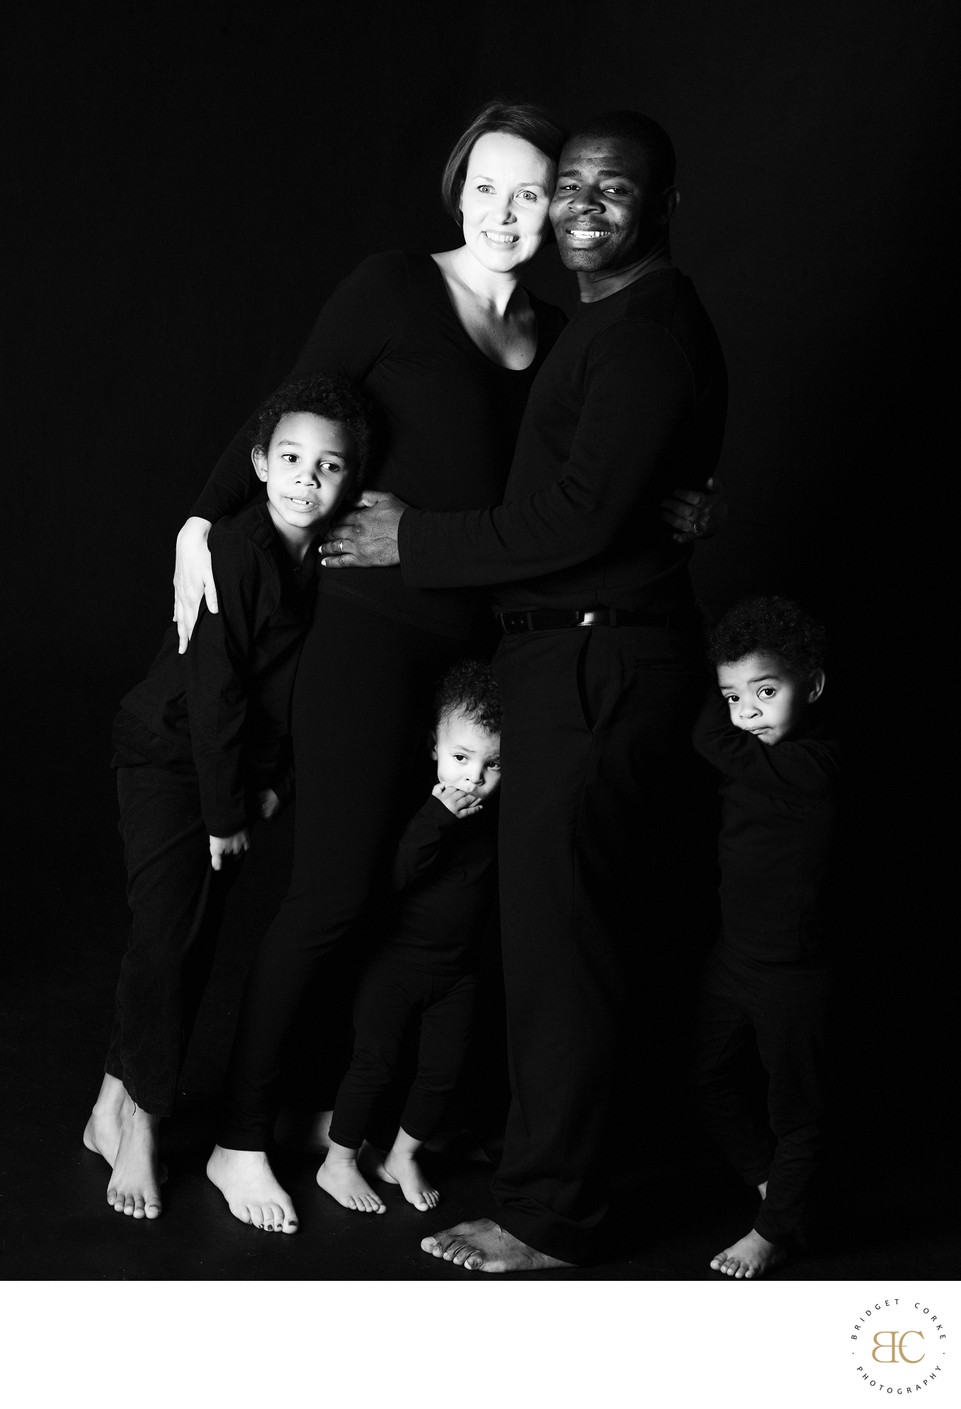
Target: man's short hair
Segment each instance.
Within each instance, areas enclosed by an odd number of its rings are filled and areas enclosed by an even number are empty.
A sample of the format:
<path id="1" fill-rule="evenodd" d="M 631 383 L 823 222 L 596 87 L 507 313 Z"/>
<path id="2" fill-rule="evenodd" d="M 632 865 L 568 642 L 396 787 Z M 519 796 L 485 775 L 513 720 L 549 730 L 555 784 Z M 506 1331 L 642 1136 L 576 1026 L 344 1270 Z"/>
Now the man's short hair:
<path id="1" fill-rule="evenodd" d="M 673 144 L 667 133 L 655 120 L 641 113 L 629 110 L 619 110 L 593 116 L 576 128 L 571 138 L 611 138 L 632 141 L 642 148 L 651 184 L 660 190 L 673 186 L 676 172 L 676 158 Z"/>
<path id="2" fill-rule="evenodd" d="M 708 658 L 715 666 L 732 663 L 750 655 L 768 655 L 773 657 L 798 680 L 807 680 L 824 667 L 826 639 L 824 627 L 792 600 L 779 596 L 754 596 L 740 601 L 723 614 L 709 633 Z"/>

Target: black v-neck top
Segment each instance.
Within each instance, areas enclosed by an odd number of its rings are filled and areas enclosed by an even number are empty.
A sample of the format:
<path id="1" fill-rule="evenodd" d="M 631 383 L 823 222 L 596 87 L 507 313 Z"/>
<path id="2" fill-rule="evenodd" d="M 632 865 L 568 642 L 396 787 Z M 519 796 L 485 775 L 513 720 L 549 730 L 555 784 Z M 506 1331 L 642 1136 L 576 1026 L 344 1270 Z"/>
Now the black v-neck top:
<path id="1" fill-rule="evenodd" d="M 378 455 L 369 480 L 370 487 L 391 491 L 412 507 L 442 510 L 481 508 L 501 500 L 530 386 L 565 323 L 563 312 L 529 294 L 538 327 L 538 348 L 530 367 L 514 371 L 492 361 L 471 340 L 454 311 L 441 270 L 429 255 L 392 251 L 367 258 L 337 286 L 323 309 L 288 379 L 336 370 L 357 380 L 379 410 Z M 476 617 L 478 595 L 460 590 L 423 589 L 404 583 L 399 569 L 358 569 L 320 574 L 321 588 L 384 614 L 451 636 L 465 636 Z M 250 464 L 250 425 L 248 421 L 224 452 L 191 512 L 213 521 L 240 508 L 260 487 Z"/>

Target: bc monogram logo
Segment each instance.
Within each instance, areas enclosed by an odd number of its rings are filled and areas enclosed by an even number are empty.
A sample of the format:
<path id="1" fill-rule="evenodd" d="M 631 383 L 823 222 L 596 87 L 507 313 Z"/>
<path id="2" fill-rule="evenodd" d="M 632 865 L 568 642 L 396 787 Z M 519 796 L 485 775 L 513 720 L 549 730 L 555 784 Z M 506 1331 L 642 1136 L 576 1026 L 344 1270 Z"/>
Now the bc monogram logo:
<path id="1" fill-rule="evenodd" d="M 894 1364 L 898 1360 L 914 1365 L 924 1358 L 924 1351 L 919 1355 L 912 1357 L 905 1352 L 904 1343 L 908 1336 L 917 1336 L 924 1340 L 924 1333 L 919 1330 L 908 1330 L 901 1333 L 894 1331 L 879 1331 L 873 1336 L 874 1346 L 870 1357 L 878 1363 Z M 888 1355 L 881 1354 L 882 1351 L 889 1351 Z"/>
<path id="2" fill-rule="evenodd" d="M 851 1328 L 851 1364 L 862 1385 L 868 1390 L 898 1399 L 931 1392 L 937 1397 L 937 1387 L 944 1375 L 948 1348 L 948 1331 L 936 1310 L 921 1299 L 913 1301 L 906 1297 L 895 1296 L 881 1299 L 863 1309 Z M 897 1329 L 873 1329 L 880 1323 L 890 1326 L 893 1321 Z"/>

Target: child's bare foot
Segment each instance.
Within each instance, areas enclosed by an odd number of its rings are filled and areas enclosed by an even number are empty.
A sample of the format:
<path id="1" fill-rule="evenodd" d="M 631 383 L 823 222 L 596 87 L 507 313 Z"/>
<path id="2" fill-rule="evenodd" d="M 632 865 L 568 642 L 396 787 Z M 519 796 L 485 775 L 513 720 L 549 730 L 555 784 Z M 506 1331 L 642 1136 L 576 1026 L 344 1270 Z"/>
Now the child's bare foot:
<path id="1" fill-rule="evenodd" d="M 357 1166 L 356 1153 L 344 1147 L 332 1145 L 323 1163 L 318 1170 L 316 1178 L 318 1185 L 344 1207 L 352 1211 L 380 1214 L 386 1213 L 386 1206 L 364 1178 Z"/>
<path id="2" fill-rule="evenodd" d="M 242 1222 L 270 1232 L 296 1233 L 299 1225 L 292 1201 L 275 1177 L 264 1151 L 244 1151 L 215 1146 L 206 1167 L 208 1178 L 224 1195 L 231 1213 Z"/>
<path id="3" fill-rule="evenodd" d="M 711 1261 L 710 1268 L 737 1279 L 748 1279 L 758 1277 L 782 1264 L 787 1259 L 787 1250 L 783 1245 L 771 1243 L 752 1228 L 750 1232 L 729 1248 L 718 1254 Z"/>
<path id="4" fill-rule="evenodd" d="M 426 1252 L 471 1270 L 479 1270 L 491 1273 L 546 1270 L 569 1267 L 574 1265 L 543 1253 L 525 1244 L 490 1219 L 482 1219 L 462 1223 L 421 1240 L 421 1248 Z"/>
<path id="5" fill-rule="evenodd" d="M 136 1219 L 154 1219 L 160 1216 L 162 1205 L 159 1188 L 166 1174 L 158 1159 L 159 1117 L 147 1114 L 131 1100 L 120 1079 L 106 1075 L 83 1133 L 83 1143 L 87 1149 L 104 1157 L 113 1171 L 108 1185 L 107 1202 L 114 1209 Z"/>
<path id="6" fill-rule="evenodd" d="M 431 1182 L 427 1180 L 413 1155 L 394 1148 L 377 1161 L 375 1157 L 374 1171 L 378 1177 L 387 1182 L 399 1185 L 406 1200 L 420 1211 L 430 1211 L 439 1204 L 441 1196 Z M 378 1152 L 371 1151 L 376 1156 Z"/>
<path id="7" fill-rule="evenodd" d="M 286 1149 L 316 1153 L 325 1153 L 329 1148 L 329 1129 L 333 1113 L 329 1110 L 312 1112 L 284 1107 L 278 1114 L 273 1133 L 276 1143 Z"/>

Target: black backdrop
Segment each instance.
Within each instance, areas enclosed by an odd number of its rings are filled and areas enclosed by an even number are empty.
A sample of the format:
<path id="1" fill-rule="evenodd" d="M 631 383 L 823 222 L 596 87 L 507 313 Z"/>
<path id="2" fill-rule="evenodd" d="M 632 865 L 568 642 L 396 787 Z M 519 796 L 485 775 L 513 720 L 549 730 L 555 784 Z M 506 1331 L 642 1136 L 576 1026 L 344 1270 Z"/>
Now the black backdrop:
<path id="1" fill-rule="evenodd" d="M 712 609 L 751 589 L 796 592 L 827 618 L 834 646 L 829 689 L 845 718 L 853 783 L 850 846 L 851 1019 L 878 1082 L 937 1070 L 940 950 L 928 900 L 938 817 L 913 788 L 924 738 L 950 730 L 921 642 L 950 525 L 942 487 L 954 455 L 952 389 L 944 370 L 955 180 L 955 7 L 946 0 L 895 3 L 659 0 L 587 4 L 255 6 L 36 7 L 15 32 L 4 86 L 10 166 L 6 228 L 18 241 L 9 265 L 7 460 L 5 636 L 12 722 L 8 806 L 23 853 L 9 889 L 79 947 L 121 941 L 83 928 L 98 889 L 119 884 L 108 732 L 115 702 L 147 664 L 169 614 L 173 535 L 221 447 L 254 403 L 285 373 L 328 290 L 364 255 L 385 247 L 446 248 L 455 238 L 438 205 L 437 178 L 451 140 L 479 103 L 494 94 L 541 100 L 570 122 L 602 108 L 638 107 L 659 118 L 676 140 L 682 201 L 673 229 L 674 253 L 711 311 L 730 362 L 731 410 L 721 469 L 731 516 L 723 534 L 698 549 L 695 577 Z M 574 289 L 548 249 L 530 273 L 535 290 L 569 306 Z"/>

